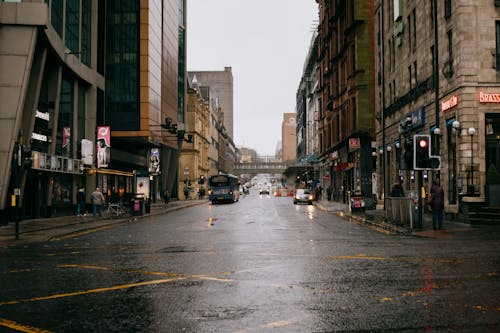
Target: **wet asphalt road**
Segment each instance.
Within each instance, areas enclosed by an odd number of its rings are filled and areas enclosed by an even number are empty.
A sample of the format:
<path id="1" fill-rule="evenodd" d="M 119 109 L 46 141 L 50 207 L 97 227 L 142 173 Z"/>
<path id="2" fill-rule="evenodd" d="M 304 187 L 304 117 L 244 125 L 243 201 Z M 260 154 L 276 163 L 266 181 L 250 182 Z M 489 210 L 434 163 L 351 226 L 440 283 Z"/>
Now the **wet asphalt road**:
<path id="1" fill-rule="evenodd" d="M 387 235 L 308 205 L 294 206 L 289 198 L 260 197 L 254 192 L 234 204 L 213 205 L 207 204 L 144 219 L 128 224 L 56 241 L 0 250 L 0 332 L 316 332 L 359 331 L 413 332 L 500 332 L 500 240 L 499 233 L 461 239 L 440 239 Z"/>

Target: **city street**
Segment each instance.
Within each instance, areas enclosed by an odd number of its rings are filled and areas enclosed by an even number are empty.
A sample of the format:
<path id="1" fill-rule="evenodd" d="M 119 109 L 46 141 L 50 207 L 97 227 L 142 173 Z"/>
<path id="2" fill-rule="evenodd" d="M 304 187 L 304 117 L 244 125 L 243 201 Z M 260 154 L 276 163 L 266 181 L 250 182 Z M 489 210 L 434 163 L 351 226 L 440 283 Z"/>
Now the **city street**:
<path id="1" fill-rule="evenodd" d="M 311 205 L 293 205 L 291 197 L 260 196 L 257 189 L 233 204 L 203 204 L 137 220 L 45 242 L 0 248 L 0 332 L 313 332 L 353 331 L 430 332 L 498 332 L 500 325 L 500 230 L 456 238 L 442 238 L 389 235 Z"/>

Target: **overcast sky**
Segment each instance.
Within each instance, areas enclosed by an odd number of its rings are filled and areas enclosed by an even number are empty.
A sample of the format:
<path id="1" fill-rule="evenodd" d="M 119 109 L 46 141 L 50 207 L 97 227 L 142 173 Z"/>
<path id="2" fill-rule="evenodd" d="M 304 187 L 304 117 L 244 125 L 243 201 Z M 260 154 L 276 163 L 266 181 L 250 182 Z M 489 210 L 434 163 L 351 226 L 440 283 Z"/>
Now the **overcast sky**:
<path id="1" fill-rule="evenodd" d="M 234 142 L 238 147 L 243 146 L 255 149 L 259 155 L 274 155 L 278 143 L 281 139 L 281 125 L 284 113 L 295 112 L 295 98 L 314 29 L 318 21 L 318 8 L 315 0 L 187 0 L 187 71 L 224 71 L 224 67 L 232 67 L 234 90 Z"/>

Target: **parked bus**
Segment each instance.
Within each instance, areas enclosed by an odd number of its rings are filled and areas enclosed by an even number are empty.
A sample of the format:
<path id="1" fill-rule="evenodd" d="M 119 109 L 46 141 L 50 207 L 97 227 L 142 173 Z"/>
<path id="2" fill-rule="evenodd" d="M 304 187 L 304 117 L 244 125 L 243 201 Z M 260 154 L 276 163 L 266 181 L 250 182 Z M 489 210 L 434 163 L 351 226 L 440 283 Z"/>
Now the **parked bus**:
<path id="1" fill-rule="evenodd" d="M 233 203 L 239 200 L 239 181 L 237 177 L 233 175 L 229 174 L 219 174 L 210 176 L 208 180 L 209 192 L 208 190 L 209 199 L 213 204 L 217 202 L 229 202 Z"/>

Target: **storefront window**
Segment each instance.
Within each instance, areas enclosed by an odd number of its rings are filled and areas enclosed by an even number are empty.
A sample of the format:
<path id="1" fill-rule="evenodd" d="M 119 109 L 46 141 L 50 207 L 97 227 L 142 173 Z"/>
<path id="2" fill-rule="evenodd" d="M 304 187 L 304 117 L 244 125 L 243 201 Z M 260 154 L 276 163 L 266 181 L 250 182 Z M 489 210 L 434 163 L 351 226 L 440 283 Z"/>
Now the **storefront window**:
<path id="1" fill-rule="evenodd" d="M 52 181 L 53 181 L 52 200 L 53 204 L 57 205 L 58 204 L 71 204 L 72 190 L 72 175 L 62 174 L 54 174 Z"/>
<path id="2" fill-rule="evenodd" d="M 65 78 L 63 78 L 62 83 L 60 99 L 60 105 L 57 129 L 57 134 L 56 155 L 72 158 L 73 148 L 72 150 L 73 120 L 73 83 Z"/>

